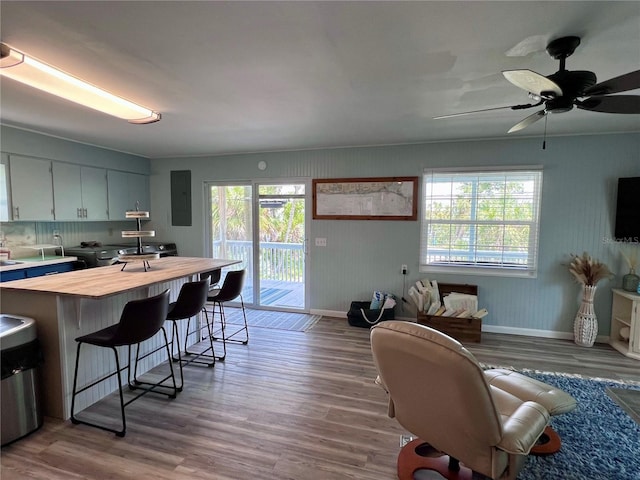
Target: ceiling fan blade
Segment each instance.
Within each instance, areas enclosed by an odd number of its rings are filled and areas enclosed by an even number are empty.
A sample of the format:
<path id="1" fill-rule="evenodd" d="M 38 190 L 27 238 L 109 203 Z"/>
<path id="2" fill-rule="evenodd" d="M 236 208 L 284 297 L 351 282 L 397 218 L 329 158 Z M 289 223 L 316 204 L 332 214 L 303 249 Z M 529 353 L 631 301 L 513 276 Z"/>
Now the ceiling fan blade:
<path id="1" fill-rule="evenodd" d="M 518 110 L 525 109 L 537 106 L 543 102 L 539 102 L 535 104 L 528 104 L 509 106 L 496 107 L 490 108 L 471 111 L 457 113 L 438 116 L 432 119 L 442 119 L 455 117 L 491 111 L 507 109 Z"/>
<path id="2" fill-rule="evenodd" d="M 632 90 L 640 88 L 640 69 L 608 80 L 597 84 L 589 88 L 585 91 L 585 95 L 602 95 Z"/>
<path id="3" fill-rule="evenodd" d="M 533 71 L 524 69 L 525 70 L 508 70 L 502 72 L 505 78 L 514 85 L 527 91 L 543 97 L 549 98 L 558 97 L 563 95 L 561 88 L 553 81 L 540 74 Z"/>
<path id="4" fill-rule="evenodd" d="M 507 133 L 511 133 L 519 131 L 525 128 L 534 123 L 542 118 L 546 115 L 546 111 L 543 109 L 525 118 L 520 122 L 512 127 Z"/>
<path id="5" fill-rule="evenodd" d="M 640 96 L 628 95 L 615 95 L 611 96 L 600 96 L 590 97 L 584 100 L 575 102 L 578 108 L 591 111 L 606 113 L 625 114 L 640 114 Z"/>

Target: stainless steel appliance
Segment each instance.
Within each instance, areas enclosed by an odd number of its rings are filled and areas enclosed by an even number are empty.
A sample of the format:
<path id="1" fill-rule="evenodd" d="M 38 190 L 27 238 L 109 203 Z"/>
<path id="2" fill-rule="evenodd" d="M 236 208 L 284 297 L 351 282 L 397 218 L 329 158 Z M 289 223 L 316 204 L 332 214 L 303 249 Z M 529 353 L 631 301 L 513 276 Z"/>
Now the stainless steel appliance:
<path id="1" fill-rule="evenodd" d="M 0 406 L 1 406 L 0 439 L 2 446 L 17 440 L 38 429 L 42 424 L 43 418 L 40 406 L 40 392 L 38 376 L 39 368 L 42 361 L 42 355 L 37 338 L 35 321 L 31 318 L 13 315 L 0 315 L 1 370 L 2 370 Z"/>
<path id="2" fill-rule="evenodd" d="M 87 268 L 91 268 L 110 265 L 118 263 L 118 254 L 133 254 L 138 252 L 138 247 L 133 244 L 122 244 L 102 245 L 95 242 L 86 242 L 79 246 L 66 248 L 64 252 L 68 255 L 75 256 L 86 263 Z M 178 254 L 176 244 L 169 242 L 146 242 L 143 246 L 143 253 L 159 253 L 160 257 L 175 256 Z"/>

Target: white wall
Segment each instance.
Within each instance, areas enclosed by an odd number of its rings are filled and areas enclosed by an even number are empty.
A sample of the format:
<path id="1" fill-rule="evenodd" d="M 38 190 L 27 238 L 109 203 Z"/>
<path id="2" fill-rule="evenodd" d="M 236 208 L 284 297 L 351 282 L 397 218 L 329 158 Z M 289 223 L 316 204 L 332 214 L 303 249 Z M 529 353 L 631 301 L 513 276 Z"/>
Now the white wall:
<path id="1" fill-rule="evenodd" d="M 83 144 L 6 126 L 0 126 L 0 149 L 3 154 L 17 154 L 39 158 L 54 160 L 143 174 L 149 174 L 149 162 L 147 158 Z"/>
<path id="2" fill-rule="evenodd" d="M 176 241 L 182 254 L 196 256 L 205 253 L 204 208 L 204 182 L 232 180 L 382 176 L 420 176 L 425 167 L 515 165 L 544 165 L 544 178 L 541 223 L 539 272 L 537 279 L 519 279 L 478 276 L 440 275 L 436 277 L 441 282 L 478 284 L 480 303 L 491 312 L 483 323 L 504 331 L 531 329 L 543 332 L 571 332 L 573 320 L 578 307 L 580 289 L 566 269 L 569 254 L 586 251 L 609 264 L 618 275 L 610 281 L 603 281 L 596 296 L 596 312 L 600 320 L 600 335 L 608 335 L 611 299 L 610 287 L 619 286 L 625 272 L 617 248 L 607 240 L 612 237 L 617 177 L 640 176 L 640 134 L 609 135 L 547 138 L 547 150 L 542 150 L 540 138 L 458 142 L 366 148 L 332 149 L 195 158 L 155 159 L 151 161 L 151 185 L 153 224 L 160 238 Z M 401 264 L 409 264 L 408 285 L 423 277 L 418 271 L 420 222 L 315 220 L 311 222 L 310 261 L 311 308 L 315 310 L 347 311 L 351 300 L 368 300 L 373 290 L 386 290 L 401 294 L 404 282 L 399 270 Z M 193 227 L 171 227 L 170 222 L 170 170 L 192 170 L 193 214 Z M 328 238 L 328 247 L 314 247 L 314 237 Z M 269 165 L 264 172 L 256 167 L 261 159 Z M 413 316 L 413 312 L 407 308 L 400 316 Z"/>

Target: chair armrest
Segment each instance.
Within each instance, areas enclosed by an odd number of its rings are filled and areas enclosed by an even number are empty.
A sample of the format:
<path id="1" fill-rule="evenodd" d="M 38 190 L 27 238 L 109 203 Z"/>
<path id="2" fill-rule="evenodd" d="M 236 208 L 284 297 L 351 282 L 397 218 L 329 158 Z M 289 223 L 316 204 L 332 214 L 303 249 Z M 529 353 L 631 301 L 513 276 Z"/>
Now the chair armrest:
<path id="1" fill-rule="evenodd" d="M 549 421 L 549 413 L 540 405 L 531 401 L 526 401 L 515 410 L 503 423 L 503 436 L 497 447 L 506 452 L 513 454 L 528 454 L 530 450 L 543 432 Z"/>

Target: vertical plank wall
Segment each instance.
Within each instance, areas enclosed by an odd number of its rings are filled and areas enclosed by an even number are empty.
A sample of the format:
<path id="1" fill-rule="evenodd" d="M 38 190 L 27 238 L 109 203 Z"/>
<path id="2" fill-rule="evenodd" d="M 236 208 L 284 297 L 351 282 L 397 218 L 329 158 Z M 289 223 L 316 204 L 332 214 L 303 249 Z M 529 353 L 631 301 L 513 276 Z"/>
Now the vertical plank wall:
<path id="1" fill-rule="evenodd" d="M 374 290 L 387 290 L 402 296 L 404 279 L 407 286 L 419 279 L 434 278 L 442 282 L 477 284 L 479 289 L 480 304 L 491 312 L 482 322 L 486 330 L 547 336 L 570 336 L 579 302 L 580 289 L 566 269 L 570 254 L 586 251 L 607 263 L 617 276 L 599 285 L 595 306 L 600 322 L 600 336 L 608 336 L 611 302 L 611 288 L 619 286 L 625 271 L 617 245 L 612 242 L 617 177 L 640 176 L 640 134 L 549 137 L 546 150 L 542 150 L 540 138 L 522 138 L 391 146 L 277 152 L 195 158 L 151 159 L 151 192 L 154 215 L 153 226 L 163 238 L 179 238 L 181 251 L 187 255 L 198 255 L 205 251 L 204 219 L 206 214 L 203 182 L 264 179 L 368 177 L 385 176 L 421 176 L 425 168 L 541 165 L 544 171 L 538 276 L 532 279 L 446 274 L 430 275 L 419 270 L 420 221 L 379 221 L 311 220 L 309 247 L 311 311 L 345 314 L 352 300 L 367 300 Z M 193 227 L 173 227 L 167 221 L 170 204 L 165 194 L 171 169 L 192 169 Z M 414 317 L 415 309 L 407 306 L 397 314 L 402 317 Z M 327 239 L 327 247 L 316 247 L 314 241 L 319 236 Z M 405 279 L 400 272 L 401 264 L 409 265 L 409 273 Z M 267 167 L 264 171 L 257 168 L 258 161 L 266 161 Z"/>
<path id="2" fill-rule="evenodd" d="M 580 289 L 567 272 L 566 265 L 570 254 L 586 251 L 607 263 L 617 276 L 599 284 L 595 305 L 600 324 L 600 336 L 608 336 L 612 287 L 620 286 L 622 276 L 627 272 L 616 244 L 612 242 L 617 177 L 640 176 L 640 133 L 548 137 L 546 151 L 541 148 L 542 138 L 516 136 L 503 139 L 369 147 L 359 147 L 146 160 L 151 176 L 151 221 L 147 227 L 156 230 L 158 240 L 176 242 L 181 255 L 200 256 L 205 252 L 205 217 L 204 182 L 267 179 L 297 179 L 390 176 L 420 176 L 425 168 L 491 166 L 542 165 L 544 174 L 538 277 L 531 279 L 460 275 L 430 275 L 419 271 L 420 222 L 311 220 L 308 261 L 310 266 L 310 310 L 344 315 L 352 300 L 369 298 L 373 290 L 386 290 L 402 295 L 403 287 L 427 276 L 444 282 L 478 284 L 481 304 L 491 312 L 483 321 L 484 328 L 496 331 L 545 335 L 571 335 Z M 129 159 L 123 154 L 87 146 L 74 148 L 74 144 L 2 126 L 3 150 L 7 144 L 13 152 L 41 156 L 48 152 L 57 159 L 63 156 L 95 156 L 101 165 L 112 159 L 116 167 Z M 67 246 L 90 238 L 112 244 L 123 222 L 56 223 L 36 225 L 38 241 L 48 241 L 52 225 L 59 226 Z M 169 190 L 171 170 L 192 170 L 193 226 L 171 227 Z M 413 307 L 407 306 L 397 314 L 402 317 L 414 317 Z M 327 239 L 327 247 L 316 247 L 313 240 L 319 236 Z M 404 279 L 400 272 L 401 264 L 409 265 L 409 273 Z M 261 160 L 267 163 L 265 171 L 257 168 Z"/>

